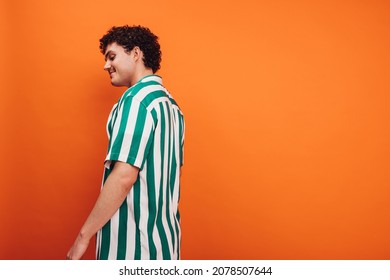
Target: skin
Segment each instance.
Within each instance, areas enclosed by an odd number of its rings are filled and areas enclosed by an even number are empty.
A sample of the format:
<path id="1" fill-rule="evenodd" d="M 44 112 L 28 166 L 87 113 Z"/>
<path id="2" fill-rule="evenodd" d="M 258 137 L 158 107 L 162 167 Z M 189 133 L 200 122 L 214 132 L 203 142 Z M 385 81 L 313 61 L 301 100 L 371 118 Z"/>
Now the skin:
<path id="1" fill-rule="evenodd" d="M 91 239 L 110 219 L 115 213 L 123 202 L 134 184 L 138 176 L 139 170 L 138 168 L 127 163 L 116 161 L 112 171 L 105 182 L 93 208 L 82 227 L 67 255 L 67 259 L 72 260 L 76 260 L 81 259 L 88 247 Z M 145 76 L 153 74 L 152 69 L 145 67 L 143 61 L 143 52 L 137 47 L 127 53 L 124 48 L 116 43 L 108 45 L 104 56 L 106 62 L 103 69 L 110 74 L 111 84 L 115 86 L 122 86 L 131 87 Z"/>
<path id="2" fill-rule="evenodd" d="M 108 72 L 110 76 L 112 85 L 117 86 L 123 86 L 130 87 L 145 76 L 153 74 L 152 69 L 145 67 L 143 61 L 143 54 L 139 47 L 134 47 L 130 52 L 126 52 L 126 50 L 121 46 L 115 43 L 111 43 L 113 44 L 108 45 L 105 52 L 105 61 L 104 70 Z"/>

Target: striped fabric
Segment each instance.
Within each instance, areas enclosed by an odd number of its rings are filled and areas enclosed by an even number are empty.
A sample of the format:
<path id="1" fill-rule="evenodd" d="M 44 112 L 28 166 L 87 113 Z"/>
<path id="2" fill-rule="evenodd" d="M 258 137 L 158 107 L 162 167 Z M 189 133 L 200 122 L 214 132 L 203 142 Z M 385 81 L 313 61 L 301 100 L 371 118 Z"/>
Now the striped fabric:
<path id="1" fill-rule="evenodd" d="M 97 259 L 179 259 L 181 234 L 178 206 L 180 186 L 180 168 L 183 164 L 184 120 L 182 112 L 172 97 L 162 85 L 162 78 L 156 75 L 151 75 L 145 77 L 126 91 L 111 111 L 107 126 L 107 131 L 109 138 L 109 144 L 105 164 L 103 184 L 111 172 L 112 162 L 117 161 L 126 162 L 140 168 L 139 176 L 124 202 L 108 223 L 97 233 Z"/>

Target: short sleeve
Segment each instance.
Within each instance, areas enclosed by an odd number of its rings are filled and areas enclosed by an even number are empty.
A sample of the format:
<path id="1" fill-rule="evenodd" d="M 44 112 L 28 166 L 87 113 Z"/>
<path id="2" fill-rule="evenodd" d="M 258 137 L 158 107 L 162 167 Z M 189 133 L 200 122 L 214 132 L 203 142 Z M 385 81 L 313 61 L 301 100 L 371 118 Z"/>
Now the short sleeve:
<path id="1" fill-rule="evenodd" d="M 123 103 L 118 105 L 118 112 L 117 117 L 113 124 L 112 134 L 110 139 L 109 146 L 105 162 L 105 167 L 110 168 L 112 161 L 118 161 L 125 162 L 142 169 L 148 155 L 153 137 L 154 131 L 154 123 L 153 118 L 147 108 L 135 98 L 129 96 L 124 99 Z"/>

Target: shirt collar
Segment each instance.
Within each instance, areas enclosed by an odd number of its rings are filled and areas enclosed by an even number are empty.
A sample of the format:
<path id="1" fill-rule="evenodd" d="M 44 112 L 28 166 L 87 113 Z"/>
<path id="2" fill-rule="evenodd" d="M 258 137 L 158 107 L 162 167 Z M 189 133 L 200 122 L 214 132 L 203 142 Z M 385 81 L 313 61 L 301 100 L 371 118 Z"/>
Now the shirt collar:
<path id="1" fill-rule="evenodd" d="M 153 74 L 152 75 L 148 75 L 144 77 L 139 81 L 142 82 L 147 82 L 154 81 L 160 83 L 158 84 L 162 84 L 162 78 L 160 76 Z"/>

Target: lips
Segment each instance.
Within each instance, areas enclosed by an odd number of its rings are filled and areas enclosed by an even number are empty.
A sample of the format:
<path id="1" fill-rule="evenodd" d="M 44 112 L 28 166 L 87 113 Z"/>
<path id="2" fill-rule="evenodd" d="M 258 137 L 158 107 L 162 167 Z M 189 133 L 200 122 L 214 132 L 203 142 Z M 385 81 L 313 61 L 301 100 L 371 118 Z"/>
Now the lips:
<path id="1" fill-rule="evenodd" d="M 117 71 L 110 71 L 109 74 L 112 79 L 113 74 Z"/>

